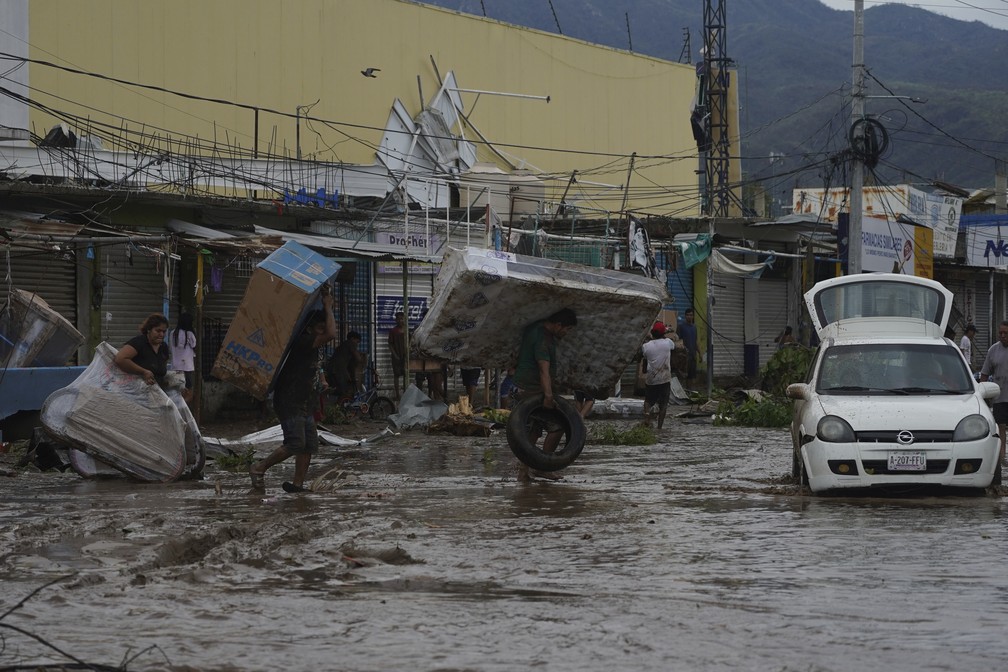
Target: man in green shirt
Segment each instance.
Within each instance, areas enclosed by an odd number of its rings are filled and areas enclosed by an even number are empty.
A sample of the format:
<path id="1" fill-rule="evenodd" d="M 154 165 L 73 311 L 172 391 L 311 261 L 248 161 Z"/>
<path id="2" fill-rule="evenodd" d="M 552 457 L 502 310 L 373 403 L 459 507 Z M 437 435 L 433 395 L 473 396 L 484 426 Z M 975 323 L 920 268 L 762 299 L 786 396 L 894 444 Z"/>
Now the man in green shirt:
<path id="1" fill-rule="evenodd" d="M 544 408 L 555 408 L 553 382 L 556 372 L 557 356 L 556 352 L 557 342 L 567 334 L 577 323 L 577 317 L 573 310 L 564 308 L 544 319 L 530 324 L 523 332 L 514 378 L 521 397 L 542 394 Z M 555 423 L 544 424 L 533 422 L 530 437 L 534 444 L 545 428 L 547 435 L 543 442 L 542 450 L 547 453 L 554 452 L 563 434 L 563 428 Z"/>

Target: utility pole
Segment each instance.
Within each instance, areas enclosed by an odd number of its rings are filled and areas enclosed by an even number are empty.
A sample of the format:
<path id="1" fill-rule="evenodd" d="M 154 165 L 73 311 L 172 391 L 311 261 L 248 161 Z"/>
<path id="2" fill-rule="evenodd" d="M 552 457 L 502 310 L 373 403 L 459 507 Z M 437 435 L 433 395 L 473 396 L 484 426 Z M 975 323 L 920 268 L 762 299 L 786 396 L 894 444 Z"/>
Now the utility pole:
<path id="1" fill-rule="evenodd" d="M 862 229 L 864 166 L 862 158 L 852 151 L 852 173 L 849 203 L 848 234 L 848 275 L 860 274 L 862 270 Z M 852 124 L 858 124 L 858 133 L 863 133 L 864 125 L 859 123 L 864 116 L 865 97 L 864 88 L 864 0 L 855 0 L 852 85 Z M 858 139 L 852 138 L 856 145 Z"/>
<path id="2" fill-rule="evenodd" d="M 708 232 L 713 256 L 713 242 L 716 218 L 728 216 L 728 206 L 731 189 L 729 182 L 730 148 L 728 100 L 730 78 L 728 68 L 731 61 L 727 56 L 726 35 L 727 29 L 726 8 L 727 0 L 705 0 L 703 12 L 704 46 L 703 74 L 705 79 L 704 101 L 708 108 L 708 114 L 704 124 L 709 146 L 704 163 L 705 185 L 706 189 L 704 215 L 708 216 Z M 708 397 L 713 390 L 714 349 L 713 342 L 713 313 L 714 307 L 712 258 L 707 258 L 706 344 L 707 356 L 706 364 Z"/>
<path id="3" fill-rule="evenodd" d="M 995 160 L 995 214 L 1004 214 L 1008 213 L 1008 166 L 1004 160 Z"/>

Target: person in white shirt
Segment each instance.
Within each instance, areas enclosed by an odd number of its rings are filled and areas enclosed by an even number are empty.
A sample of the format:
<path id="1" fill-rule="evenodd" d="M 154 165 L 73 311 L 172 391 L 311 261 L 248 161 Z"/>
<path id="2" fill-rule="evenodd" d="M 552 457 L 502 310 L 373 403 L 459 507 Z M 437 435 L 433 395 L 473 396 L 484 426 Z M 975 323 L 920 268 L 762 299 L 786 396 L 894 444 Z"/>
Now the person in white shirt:
<path id="1" fill-rule="evenodd" d="M 180 313 L 176 328 L 171 332 L 167 341 L 171 354 L 172 370 L 183 371 L 185 378 L 185 390 L 182 397 L 189 403 L 192 398 L 194 381 L 196 337 L 193 326 L 193 316 L 188 313 Z"/>
<path id="2" fill-rule="evenodd" d="M 651 340 L 642 345 L 642 357 L 639 367 L 639 375 L 643 375 L 645 384 L 644 421 L 649 424 L 652 409 L 657 403 L 658 407 L 657 429 L 662 429 L 670 396 L 672 375 L 671 370 L 671 353 L 676 346 L 673 340 L 666 338 L 666 328 L 663 322 L 656 322 L 651 329 Z"/>
<path id="3" fill-rule="evenodd" d="M 991 381 L 997 383 L 1000 387 L 1000 393 L 992 405 L 992 413 L 999 430 L 999 461 L 1004 459 L 1006 447 L 1006 433 L 1008 433 L 1008 321 L 1002 321 L 998 327 L 998 340 L 989 348 L 980 372 L 980 378 L 982 382 Z"/>
<path id="4" fill-rule="evenodd" d="M 965 329 L 959 346 L 970 367 L 971 371 L 975 371 L 972 354 L 973 350 L 973 342 L 976 332 L 976 327 L 972 324 L 968 324 Z"/>

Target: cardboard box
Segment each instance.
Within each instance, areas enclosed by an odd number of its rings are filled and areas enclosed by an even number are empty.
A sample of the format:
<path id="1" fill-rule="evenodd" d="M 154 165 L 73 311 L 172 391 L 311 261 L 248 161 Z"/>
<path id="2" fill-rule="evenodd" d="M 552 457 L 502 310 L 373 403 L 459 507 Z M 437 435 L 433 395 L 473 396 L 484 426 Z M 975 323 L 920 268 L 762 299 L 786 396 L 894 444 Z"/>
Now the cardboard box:
<path id="1" fill-rule="evenodd" d="M 669 309 L 663 309 L 657 319 L 665 324 L 667 331 L 676 331 L 678 326 L 678 315 L 677 310 Z"/>
<path id="2" fill-rule="evenodd" d="M 318 299 L 320 288 L 340 270 L 339 264 L 293 241 L 289 241 L 256 266 L 234 320 L 230 325 L 212 370 L 212 375 L 233 384 L 260 400 L 266 398 L 280 369 L 293 338 L 299 331 L 308 312 L 320 306 Z"/>

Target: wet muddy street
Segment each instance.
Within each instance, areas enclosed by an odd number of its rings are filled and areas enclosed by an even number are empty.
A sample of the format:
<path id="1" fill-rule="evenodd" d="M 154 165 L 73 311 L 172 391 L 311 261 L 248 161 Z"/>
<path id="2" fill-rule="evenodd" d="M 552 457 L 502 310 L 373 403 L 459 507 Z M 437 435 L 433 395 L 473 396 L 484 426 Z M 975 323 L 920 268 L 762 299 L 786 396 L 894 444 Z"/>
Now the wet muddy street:
<path id="1" fill-rule="evenodd" d="M 995 670 L 1008 661 L 1008 518 L 1001 495 L 840 498 L 803 495 L 790 479 L 790 441 L 786 431 L 722 428 L 670 420 L 655 447 L 616 447 L 590 443 L 562 481 L 520 483 L 502 431 L 487 439 L 426 435 L 415 430 L 365 448 L 323 448 L 310 476 L 329 471 L 320 492 L 292 496 L 279 487 L 293 472 L 292 461 L 268 473 L 266 494 L 250 492 L 248 476 L 208 467 L 205 481 L 153 486 L 117 480 L 87 482 L 71 472 L 0 477 L 0 615 L 49 581 L 67 575 L 0 620 L 25 632 L 1 628 L 0 667 L 72 661 L 25 634 L 29 633 L 90 664 L 118 665 L 134 657 L 127 669 L 271 670 L 275 669 L 364 670 Z M 369 435 L 374 427 L 342 432 L 355 438 Z"/>

